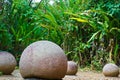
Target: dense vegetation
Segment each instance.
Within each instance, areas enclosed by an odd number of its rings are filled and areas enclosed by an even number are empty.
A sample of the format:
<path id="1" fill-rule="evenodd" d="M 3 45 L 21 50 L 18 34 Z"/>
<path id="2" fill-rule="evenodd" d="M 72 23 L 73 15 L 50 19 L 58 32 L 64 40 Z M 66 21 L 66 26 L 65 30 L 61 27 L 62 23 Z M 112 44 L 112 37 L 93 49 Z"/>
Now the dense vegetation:
<path id="1" fill-rule="evenodd" d="M 120 65 L 120 35 L 119 37 L 120 31 L 120 0 L 109 0 L 111 1 L 103 0 L 54 0 L 54 1 L 53 5 L 49 4 L 49 0 L 41 0 L 41 2 L 37 3 L 33 3 L 32 0 L 0 0 L 0 50 L 4 50 L 13 53 L 18 61 L 22 52 L 26 46 L 35 41 L 42 40 L 47 40 L 52 41 L 56 43 L 62 47 L 66 54 L 69 60 L 73 60 L 77 62 L 81 67 L 89 66 L 93 69 L 100 69 L 105 63 L 109 62 L 113 62 L 119 65 Z"/>

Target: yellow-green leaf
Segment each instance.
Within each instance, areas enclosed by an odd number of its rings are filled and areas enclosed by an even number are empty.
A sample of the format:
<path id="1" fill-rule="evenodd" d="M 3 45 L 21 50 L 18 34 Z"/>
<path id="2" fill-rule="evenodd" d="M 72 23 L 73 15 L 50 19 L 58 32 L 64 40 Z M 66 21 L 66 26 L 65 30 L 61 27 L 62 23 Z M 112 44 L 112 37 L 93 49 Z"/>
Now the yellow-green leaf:
<path id="1" fill-rule="evenodd" d="M 78 18 L 69 18 L 75 20 L 76 20 L 76 21 L 85 23 L 89 21 L 84 19 Z"/>

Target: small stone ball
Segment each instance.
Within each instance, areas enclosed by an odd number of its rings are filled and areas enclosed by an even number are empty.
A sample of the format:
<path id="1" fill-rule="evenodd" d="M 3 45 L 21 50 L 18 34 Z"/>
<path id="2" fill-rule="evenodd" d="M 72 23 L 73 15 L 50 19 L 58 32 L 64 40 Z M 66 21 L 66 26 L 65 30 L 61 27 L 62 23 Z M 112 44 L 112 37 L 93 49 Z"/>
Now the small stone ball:
<path id="1" fill-rule="evenodd" d="M 21 74 L 23 78 L 33 78 L 48 79 L 60 79 L 64 77 L 66 73 L 67 69 L 67 59 L 66 55 L 65 55 L 63 50 L 56 44 L 50 41 L 46 41 L 42 40 L 44 41 L 38 41 L 31 44 L 26 48 L 24 50 L 21 56 L 19 65 L 20 71 Z"/>
<path id="2" fill-rule="evenodd" d="M 118 77 L 119 73 L 119 69 L 117 65 L 110 63 L 106 64 L 103 68 L 103 74 L 107 77 Z"/>
<path id="3" fill-rule="evenodd" d="M 1 72 L 6 75 L 10 75 L 14 70 L 16 66 L 17 63 L 15 57 L 10 53 L 5 51 L 1 51 L 0 54 L 0 72 Z"/>
<path id="4" fill-rule="evenodd" d="M 69 75 L 75 75 L 77 73 L 78 69 L 78 68 L 77 64 L 73 61 L 68 61 L 67 72 L 66 74 Z"/>

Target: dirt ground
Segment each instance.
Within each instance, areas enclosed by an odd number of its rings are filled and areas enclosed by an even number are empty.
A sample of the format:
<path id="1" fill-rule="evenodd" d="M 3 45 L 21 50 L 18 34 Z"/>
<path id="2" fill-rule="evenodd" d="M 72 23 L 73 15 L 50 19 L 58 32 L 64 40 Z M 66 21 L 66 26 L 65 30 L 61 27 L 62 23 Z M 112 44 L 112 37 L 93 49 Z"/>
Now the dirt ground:
<path id="1" fill-rule="evenodd" d="M 90 71 L 83 71 L 79 70 L 76 75 L 67 75 L 61 80 L 120 80 L 120 74 L 119 77 L 105 77 L 102 73 L 98 72 Z M 21 76 L 19 72 L 19 70 L 15 70 L 12 74 L 13 75 L 4 75 L 0 76 L 0 80 L 24 80 Z M 28 80 L 44 80 L 42 79 L 25 79 Z"/>

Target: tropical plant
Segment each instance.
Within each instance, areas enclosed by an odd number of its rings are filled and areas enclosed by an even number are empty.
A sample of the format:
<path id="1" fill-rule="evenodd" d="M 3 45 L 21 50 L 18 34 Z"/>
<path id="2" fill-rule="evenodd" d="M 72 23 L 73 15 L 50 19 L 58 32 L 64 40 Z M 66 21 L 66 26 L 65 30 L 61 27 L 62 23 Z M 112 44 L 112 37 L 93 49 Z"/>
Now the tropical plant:
<path id="1" fill-rule="evenodd" d="M 114 54 L 116 54 L 118 55 L 118 51 L 117 54 L 116 51 L 114 53 L 114 50 L 119 50 L 118 49 L 117 45 L 114 44 L 117 43 L 117 44 L 119 43 L 115 41 L 118 40 L 119 40 L 119 36 L 115 34 L 118 33 L 116 34 L 120 33 L 119 22 L 120 21 L 109 13 L 106 12 L 101 9 L 101 10 L 90 9 L 88 10 L 87 10 L 80 12 L 76 14 L 75 12 L 75 14 L 71 12 L 68 12 L 66 13 L 72 17 L 69 18 L 78 22 L 86 24 L 86 23 L 90 25 L 89 29 L 91 30 L 92 30 L 92 35 L 91 32 L 89 36 L 88 34 L 89 38 L 91 35 L 91 37 L 87 42 L 87 43 L 92 44 L 91 46 L 92 48 L 93 42 L 93 41 L 96 42 L 97 40 L 97 46 L 96 44 L 97 49 L 95 50 L 97 50 L 95 55 L 93 56 L 97 56 L 99 48 L 100 49 L 102 49 L 100 50 L 105 51 L 104 53 L 108 52 L 109 54 L 109 60 L 106 62 L 112 62 L 112 59 L 113 61 L 115 57 Z M 116 47 L 114 48 L 115 45 Z M 90 28 L 91 26 L 91 29 Z M 107 57 L 107 54 L 106 55 Z"/>
<path id="2" fill-rule="evenodd" d="M 54 2 L 51 6 L 50 1 L 51 0 L 42 0 L 38 3 L 33 3 L 33 0 L 7 0 L 7 2 L 4 2 L 4 0 L 1 0 L 0 5 L 0 50 L 7 50 L 14 54 L 18 61 L 21 54 L 25 47 L 29 45 L 31 43 L 38 40 L 49 40 L 54 42 L 61 46 L 65 52 L 68 58 L 68 60 L 73 60 L 77 62 L 82 66 L 91 65 L 92 67 L 96 67 L 97 69 L 101 69 L 99 65 L 102 64 L 102 66 L 107 62 L 115 61 L 115 63 L 118 63 L 119 59 L 120 41 L 119 33 L 120 35 L 120 25 L 119 20 L 120 22 L 119 13 L 120 13 L 119 8 L 120 7 L 119 0 L 114 1 L 114 0 L 109 1 L 101 0 L 70 0 L 54 0 Z"/>

